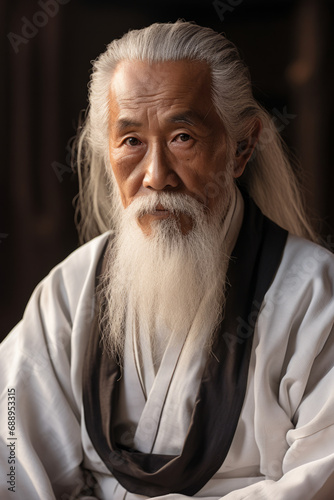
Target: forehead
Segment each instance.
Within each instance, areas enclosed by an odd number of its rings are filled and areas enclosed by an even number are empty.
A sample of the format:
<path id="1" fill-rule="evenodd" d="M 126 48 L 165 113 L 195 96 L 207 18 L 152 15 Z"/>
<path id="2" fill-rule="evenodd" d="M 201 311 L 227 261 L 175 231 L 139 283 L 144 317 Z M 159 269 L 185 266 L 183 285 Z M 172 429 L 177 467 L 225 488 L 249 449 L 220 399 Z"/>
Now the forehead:
<path id="1" fill-rule="evenodd" d="M 123 111 L 130 110 L 139 112 L 144 109 L 157 107 L 162 110 L 171 112 L 181 108 L 185 111 L 189 111 L 204 117 L 212 110 L 211 87 L 211 76 L 209 68 L 205 62 L 182 60 L 150 63 L 146 61 L 123 61 L 118 64 L 111 80 L 109 101 L 111 113 L 111 121 L 119 117 Z"/>

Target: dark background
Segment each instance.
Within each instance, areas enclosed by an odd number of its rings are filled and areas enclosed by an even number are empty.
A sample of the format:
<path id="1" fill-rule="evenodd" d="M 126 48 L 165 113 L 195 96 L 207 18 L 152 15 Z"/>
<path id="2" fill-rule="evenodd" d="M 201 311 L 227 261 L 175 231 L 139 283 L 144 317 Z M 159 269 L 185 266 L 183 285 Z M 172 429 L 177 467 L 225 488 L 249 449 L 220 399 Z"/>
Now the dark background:
<path id="1" fill-rule="evenodd" d="M 334 158 L 331 138 L 334 132 L 333 119 L 333 23 L 334 2 L 327 0 L 227 0 L 218 2 L 202 0 L 135 1 L 69 0 L 0 0 L 1 65 L 0 110 L 1 114 L 0 219 L 0 339 L 21 318 L 25 305 L 34 287 L 54 266 L 79 245 L 73 220 L 72 200 L 77 191 L 77 180 L 70 170 L 69 154 L 71 137 L 75 134 L 79 113 L 87 104 L 86 96 L 91 62 L 113 38 L 119 37 L 131 28 L 140 28 L 157 21 L 165 22 L 183 18 L 225 33 L 239 48 L 251 71 L 255 95 L 272 114 L 285 139 L 302 164 L 307 205 L 315 220 L 321 220 L 322 234 L 329 247 L 334 248 L 334 207 L 332 201 L 334 178 L 332 166 Z M 42 9 L 48 5 L 49 13 Z"/>

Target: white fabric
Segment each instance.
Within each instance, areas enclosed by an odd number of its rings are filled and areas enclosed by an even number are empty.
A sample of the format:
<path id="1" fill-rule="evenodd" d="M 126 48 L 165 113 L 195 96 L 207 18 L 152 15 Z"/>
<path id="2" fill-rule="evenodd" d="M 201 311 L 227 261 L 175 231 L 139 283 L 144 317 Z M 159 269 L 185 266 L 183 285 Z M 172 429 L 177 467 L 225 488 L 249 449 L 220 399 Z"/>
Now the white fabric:
<path id="1" fill-rule="evenodd" d="M 222 467 L 196 496 L 211 500 L 221 498 L 228 500 L 258 499 L 331 499 L 334 488 L 334 372 L 333 368 L 334 352 L 333 329 L 334 305 L 334 258 L 330 253 L 315 245 L 293 236 L 289 236 L 281 265 L 260 309 L 256 327 L 246 396 L 233 443 Z M 23 320 L 4 341 L 0 350 L 1 393 L 0 420 L 1 443 L 0 451 L 0 499 L 44 500 L 69 499 L 73 490 L 79 490 L 84 481 L 80 464 L 92 471 L 98 483 L 96 498 L 107 500 L 139 500 L 142 496 L 126 493 L 109 472 L 94 449 L 85 429 L 82 407 L 82 376 L 84 354 L 94 314 L 94 285 L 96 265 L 108 235 L 102 235 L 78 250 L 53 270 L 35 291 L 27 307 Z M 7 415 L 7 389 L 16 389 L 15 455 L 16 493 L 8 491 L 7 476 L 9 472 L 9 435 Z M 144 401 L 138 378 L 131 397 L 127 390 L 129 414 L 127 418 L 135 424 L 141 416 L 132 414 L 132 408 Z M 237 341 L 242 342 L 253 319 L 249 317 L 247 323 L 240 323 Z M 177 405 L 172 404 L 170 413 L 161 415 L 171 423 Z M 179 500 L 188 498 L 174 493 L 160 499 Z M 226 349 L 232 349 L 231 337 L 226 334 Z M 183 381 L 184 398 L 188 397 L 187 384 Z M 168 393 L 173 395 L 178 387 L 171 385 Z M 182 443 L 174 442 L 171 447 L 182 447 Z M 159 439 L 154 445 L 160 450 Z M 193 367 L 183 367 L 186 372 Z"/>

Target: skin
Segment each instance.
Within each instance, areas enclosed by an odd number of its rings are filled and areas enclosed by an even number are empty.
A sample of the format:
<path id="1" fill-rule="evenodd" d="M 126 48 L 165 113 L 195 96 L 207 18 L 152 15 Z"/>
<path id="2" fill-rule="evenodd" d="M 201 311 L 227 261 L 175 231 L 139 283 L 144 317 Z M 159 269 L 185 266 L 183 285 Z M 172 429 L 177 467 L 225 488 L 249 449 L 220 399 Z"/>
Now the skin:
<path id="1" fill-rule="evenodd" d="M 211 78 L 208 66 L 204 62 L 186 61 L 171 61 L 159 63 L 151 63 L 139 61 L 122 61 L 116 68 L 111 81 L 109 101 L 110 120 L 109 125 L 109 154 L 112 167 L 124 208 L 128 207 L 135 198 L 148 195 L 153 191 L 165 191 L 186 194 L 204 204 L 208 211 L 214 210 L 218 197 L 208 195 L 207 186 L 211 184 L 213 179 L 221 178 L 227 168 L 227 148 L 226 133 L 222 122 L 215 110 L 211 98 Z M 145 234 L 151 234 L 150 226 L 152 221 L 172 216 L 163 206 L 158 206 L 155 211 L 142 217 L 138 222 Z M 247 155 L 236 154 L 233 167 L 233 174 L 235 178 L 241 175 L 256 143 L 252 137 L 252 147 L 247 149 Z M 185 234 L 191 229 L 192 223 L 188 215 L 182 214 L 180 218 L 181 231 Z"/>

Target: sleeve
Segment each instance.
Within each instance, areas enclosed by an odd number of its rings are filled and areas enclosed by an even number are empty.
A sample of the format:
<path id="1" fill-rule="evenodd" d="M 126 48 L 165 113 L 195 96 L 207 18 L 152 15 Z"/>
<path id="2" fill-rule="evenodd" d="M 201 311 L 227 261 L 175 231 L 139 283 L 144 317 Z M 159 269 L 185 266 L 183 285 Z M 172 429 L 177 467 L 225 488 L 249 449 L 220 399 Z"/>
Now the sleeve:
<path id="1" fill-rule="evenodd" d="M 1 383 L 0 404 L 1 434 L 0 467 L 1 472 L 0 497 L 5 500 L 15 498 L 27 500 L 69 500 L 73 498 L 95 498 L 81 465 L 83 458 L 80 429 L 80 414 L 73 392 L 71 381 L 71 339 L 72 319 L 61 270 L 60 268 L 39 285 L 32 296 L 25 312 L 23 319 L 4 341 L 0 347 L 0 379 Z"/>

